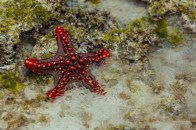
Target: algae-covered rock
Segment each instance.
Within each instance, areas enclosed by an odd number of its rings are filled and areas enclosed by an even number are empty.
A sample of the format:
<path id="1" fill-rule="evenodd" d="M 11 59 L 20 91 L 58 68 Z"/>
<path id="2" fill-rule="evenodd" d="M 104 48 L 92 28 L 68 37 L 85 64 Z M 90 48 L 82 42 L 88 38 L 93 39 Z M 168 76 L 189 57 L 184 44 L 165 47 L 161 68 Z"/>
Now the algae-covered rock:
<path id="1" fill-rule="evenodd" d="M 196 11 L 195 6 L 196 8 L 196 4 L 195 0 L 141 0 L 147 2 L 148 2 L 148 12 L 150 15 L 150 17 L 157 20 L 157 19 L 161 19 L 163 18 L 169 14 L 176 15 L 181 15 L 182 21 L 182 23 L 184 27 L 189 29 L 191 32 L 195 33 L 196 20 Z"/>
<path id="2" fill-rule="evenodd" d="M 100 0 L 85 0 L 85 2 L 91 2 L 93 4 L 99 4 L 100 2 Z"/>
<path id="3" fill-rule="evenodd" d="M 15 46 L 17 44 L 20 42 L 20 36 L 21 32 L 31 30 L 33 27 L 38 28 L 48 23 L 49 21 L 54 15 L 52 12 L 52 8 L 49 7 L 52 6 L 46 3 L 48 2 L 42 3 L 37 0 L 8 0 L 6 1 L 0 2 L 0 35 L 1 33 L 0 40 L 1 56 L 0 65 L 13 63 L 13 61 L 16 55 Z"/>
<path id="4" fill-rule="evenodd" d="M 150 46 L 152 46 L 156 45 L 159 40 L 158 35 L 153 31 L 152 24 L 150 27 L 150 25 L 145 18 L 140 18 L 142 19 L 137 19 L 132 21 L 125 27 L 120 29 L 120 28 L 111 29 L 105 32 L 100 39 L 101 42 L 105 43 L 105 47 L 114 48 L 119 52 L 119 56 L 123 61 L 127 61 L 129 63 L 144 61 L 148 58 L 147 57 L 148 51 Z"/>
<path id="5" fill-rule="evenodd" d="M 5 73 L 0 75 L 0 83 L 2 87 L 12 92 L 16 92 L 20 90 L 24 85 L 17 79 L 14 72 L 9 71 Z"/>
<path id="6" fill-rule="evenodd" d="M 60 11 L 64 12 L 60 14 L 61 19 L 57 20 L 58 24 L 57 26 L 61 26 L 70 34 L 72 42 L 71 46 L 79 53 L 80 52 L 92 52 L 98 49 L 102 49 L 106 47 L 105 43 L 99 40 L 106 30 L 108 30 L 112 28 L 117 28 L 117 24 L 115 20 L 106 12 L 95 10 L 83 10 L 75 8 L 71 9 L 67 8 Z M 37 43 L 33 48 L 32 53 L 32 57 L 41 58 L 48 58 L 54 55 L 55 55 L 57 49 L 56 40 L 54 37 L 54 30 L 56 26 L 52 26 L 44 31 L 48 33 L 42 34 L 37 34 Z M 112 48 L 107 48 L 110 49 Z"/>

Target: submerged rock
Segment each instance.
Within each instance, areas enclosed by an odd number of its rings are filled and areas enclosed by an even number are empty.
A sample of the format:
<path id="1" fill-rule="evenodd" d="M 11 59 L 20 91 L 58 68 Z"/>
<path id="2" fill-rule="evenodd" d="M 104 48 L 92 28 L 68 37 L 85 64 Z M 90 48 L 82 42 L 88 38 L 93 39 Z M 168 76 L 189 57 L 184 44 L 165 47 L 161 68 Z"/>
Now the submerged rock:
<path id="1" fill-rule="evenodd" d="M 13 63 L 16 57 L 15 45 L 19 43 L 20 41 L 20 36 L 21 32 L 30 30 L 34 27 L 35 28 L 39 28 L 43 25 L 48 23 L 51 18 L 53 17 L 51 5 L 49 3 L 45 2 L 41 2 L 37 0 L 30 0 L 32 1 L 24 0 L 20 0 L 18 1 L 1 1 L 0 4 L 0 32 L 1 36 L 0 37 L 0 51 L 1 55 L 0 66 L 4 65 L 5 64 L 9 64 Z"/>
<path id="2" fill-rule="evenodd" d="M 161 19 L 168 15 L 168 14 L 175 15 L 181 15 L 182 19 L 182 21 L 181 21 L 184 27 L 189 29 L 191 32 L 195 33 L 196 23 L 195 18 L 196 20 L 196 11 L 195 6 L 196 8 L 196 4 L 195 0 L 163 0 L 159 1 L 155 0 L 141 0 L 147 2 L 149 4 L 148 7 L 148 13 L 150 14 L 151 18 L 156 19 Z"/>

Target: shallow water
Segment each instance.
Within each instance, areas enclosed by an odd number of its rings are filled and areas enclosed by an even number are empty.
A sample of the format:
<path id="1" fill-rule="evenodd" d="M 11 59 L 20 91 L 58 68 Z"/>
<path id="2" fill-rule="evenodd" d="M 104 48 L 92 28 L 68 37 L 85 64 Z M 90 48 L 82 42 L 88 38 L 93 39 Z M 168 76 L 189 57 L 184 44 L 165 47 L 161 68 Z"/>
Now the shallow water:
<path id="1" fill-rule="evenodd" d="M 44 94 L 50 89 L 54 87 L 53 81 L 52 77 L 46 79 L 48 83 L 44 84 L 39 84 L 28 78 L 23 82 L 25 86 L 20 93 L 15 94 L 1 88 L 0 111 L 0 130 L 77 130 L 165 130 L 194 130 L 196 121 L 196 70 L 195 66 L 196 58 L 195 48 L 196 38 L 196 34 L 186 30 L 179 21 L 180 16 L 171 14 L 168 19 L 169 25 L 169 31 L 176 27 L 184 37 L 182 44 L 178 45 L 169 44 L 167 40 L 160 40 L 157 46 L 150 45 L 149 53 L 145 54 L 146 60 L 129 63 L 122 60 L 121 53 L 121 46 L 111 50 L 111 56 L 99 65 L 91 65 L 90 70 L 102 88 L 108 93 L 105 96 L 92 93 L 87 89 L 80 82 L 75 84 L 70 84 L 71 89 L 66 91 L 64 95 L 54 100 L 47 99 Z M 107 11 L 111 17 L 115 19 L 119 28 L 124 28 L 132 21 L 144 17 L 149 17 L 147 3 L 135 0 L 101 0 L 101 4 L 94 5 L 89 2 L 84 2 L 84 0 L 70 1 L 69 8 L 81 8 L 81 10 L 92 10 L 97 9 L 101 11 Z M 57 49 L 56 44 L 54 39 L 46 42 L 43 37 L 38 40 L 32 51 L 33 55 L 39 57 L 44 49 L 53 52 Z M 84 39 L 84 42 L 74 46 L 78 51 L 89 51 L 90 45 Z M 73 30 L 80 26 L 68 20 L 66 24 L 71 25 Z M 84 38 L 94 41 L 90 34 Z M 4 68 L 11 69 L 3 65 L 0 69 L 4 72 Z M 122 39 L 125 37 L 123 33 L 117 38 Z M 144 54 L 139 52 L 144 51 L 142 49 L 137 50 L 139 54 Z M 38 43 L 44 41 L 43 47 Z M 79 32 L 75 32 L 79 36 L 83 34 Z M 65 20 L 61 17 L 60 23 Z M 141 31 L 141 35 L 134 33 L 138 36 L 143 36 Z M 77 42 L 77 38 L 71 37 Z M 125 42 L 132 43 L 133 41 L 128 41 Z M 45 44 L 49 49 L 45 48 Z M 49 27 L 56 26 L 55 24 Z M 94 29 L 95 32 L 99 30 Z"/>

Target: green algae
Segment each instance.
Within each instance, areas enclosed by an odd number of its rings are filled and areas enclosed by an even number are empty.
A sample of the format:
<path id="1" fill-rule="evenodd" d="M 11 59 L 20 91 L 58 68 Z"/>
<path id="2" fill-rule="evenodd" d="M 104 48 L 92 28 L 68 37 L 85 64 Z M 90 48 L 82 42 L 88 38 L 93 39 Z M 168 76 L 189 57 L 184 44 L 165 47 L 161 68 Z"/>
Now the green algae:
<path id="1" fill-rule="evenodd" d="M 134 20 L 129 23 L 129 27 L 132 28 L 142 28 L 143 23 L 145 18 L 143 16 L 142 18 Z"/>
<path id="2" fill-rule="evenodd" d="M 168 35 L 168 28 L 167 30 L 168 25 L 166 19 L 161 19 L 155 22 L 156 26 L 154 30 L 155 33 L 160 37 L 167 37 Z"/>
<path id="3" fill-rule="evenodd" d="M 54 55 L 50 52 L 44 54 L 43 53 L 42 58 L 47 59 L 52 57 Z"/>
<path id="4" fill-rule="evenodd" d="M 100 39 L 103 41 L 107 43 L 112 43 L 120 41 L 119 40 L 119 38 L 117 34 L 122 30 L 112 29 L 110 30 L 109 30 L 105 33 L 104 34 L 102 38 Z"/>
<path id="5" fill-rule="evenodd" d="M 2 19 L 0 23 L 0 32 L 5 32 L 10 29 L 11 26 L 19 23 L 20 22 L 27 24 L 27 25 L 32 23 L 33 22 L 38 22 L 46 24 L 53 16 L 53 14 L 44 7 L 36 0 L 15 0 L 17 1 L 12 1 L 0 2 L 0 16 Z"/>
<path id="6" fill-rule="evenodd" d="M 87 2 L 91 2 L 93 4 L 99 4 L 100 2 L 100 0 L 84 0 Z"/>
<path id="7" fill-rule="evenodd" d="M 153 25 L 154 24 L 155 24 L 154 33 L 156 34 L 161 38 L 165 38 L 170 44 L 174 45 L 178 45 L 182 43 L 182 39 L 177 31 L 170 31 L 168 28 L 169 26 L 167 22 L 167 21 L 166 17 L 165 19 L 160 19 L 157 21 L 151 21 Z"/>
<path id="8" fill-rule="evenodd" d="M 16 92 L 22 89 L 24 85 L 24 84 L 19 81 L 15 75 L 15 73 L 11 71 L 8 71 L 3 74 L 0 74 L 0 83 L 3 87 L 4 88 L 12 92 Z"/>
<path id="9" fill-rule="evenodd" d="M 175 33 L 177 32 L 173 32 L 169 34 L 167 38 L 170 43 L 174 45 L 178 45 L 182 43 L 182 39 L 179 34 Z"/>
<path id="10" fill-rule="evenodd" d="M 33 14 L 35 14 L 35 18 L 39 20 L 40 21 L 42 22 L 40 23 L 47 23 L 49 20 L 49 18 L 50 20 L 53 15 L 42 6 L 40 5 L 37 6 L 35 6 L 35 7 L 32 11 Z"/>

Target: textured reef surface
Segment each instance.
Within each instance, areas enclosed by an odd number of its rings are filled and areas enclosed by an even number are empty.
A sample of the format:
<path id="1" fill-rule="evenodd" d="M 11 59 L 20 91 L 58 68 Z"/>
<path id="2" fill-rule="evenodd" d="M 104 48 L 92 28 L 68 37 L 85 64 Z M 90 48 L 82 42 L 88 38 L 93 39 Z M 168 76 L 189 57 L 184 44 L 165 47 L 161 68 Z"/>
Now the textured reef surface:
<path id="1" fill-rule="evenodd" d="M 2 0 L 0 3 L 0 130 L 94 130 L 195 130 L 196 128 L 196 59 L 196 4 L 195 0 L 57 0 Z M 97 61 L 109 55 L 108 50 L 111 55 L 100 63 L 91 64 L 91 62 Z M 60 63 L 68 63 L 67 61 L 72 64 L 64 66 Z M 43 73 L 45 72 L 53 76 L 36 74 Z M 68 84 L 67 79 L 75 79 Z M 69 37 L 66 41 L 63 36 Z M 87 67 L 92 74 L 86 71 Z M 58 46 L 65 44 L 64 48 Z M 51 67 L 54 62 L 58 64 Z M 62 28 L 66 30 L 66 36 Z M 59 32 L 58 26 L 62 27 Z M 95 92 L 90 94 L 89 90 Z M 56 79 L 62 76 L 62 79 Z M 61 55 L 65 57 L 57 57 Z"/>

